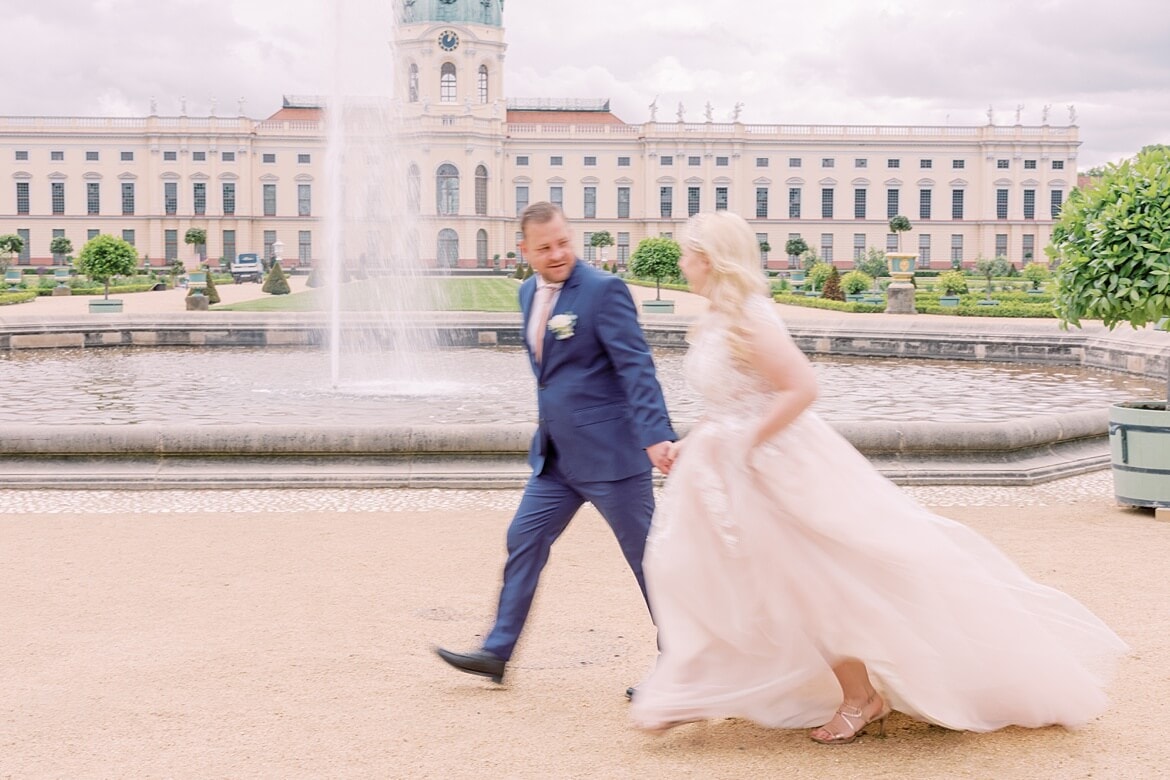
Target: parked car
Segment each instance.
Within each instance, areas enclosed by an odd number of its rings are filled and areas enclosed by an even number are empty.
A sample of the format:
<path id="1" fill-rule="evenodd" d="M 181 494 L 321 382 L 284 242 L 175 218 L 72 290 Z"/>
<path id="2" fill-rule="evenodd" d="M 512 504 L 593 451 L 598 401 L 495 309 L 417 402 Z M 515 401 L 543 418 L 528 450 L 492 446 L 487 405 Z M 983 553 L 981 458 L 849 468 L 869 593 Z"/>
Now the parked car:
<path id="1" fill-rule="evenodd" d="M 230 264 L 230 270 L 234 283 L 239 284 L 245 282 L 263 282 L 264 270 L 260 257 L 255 253 L 239 253 Z"/>

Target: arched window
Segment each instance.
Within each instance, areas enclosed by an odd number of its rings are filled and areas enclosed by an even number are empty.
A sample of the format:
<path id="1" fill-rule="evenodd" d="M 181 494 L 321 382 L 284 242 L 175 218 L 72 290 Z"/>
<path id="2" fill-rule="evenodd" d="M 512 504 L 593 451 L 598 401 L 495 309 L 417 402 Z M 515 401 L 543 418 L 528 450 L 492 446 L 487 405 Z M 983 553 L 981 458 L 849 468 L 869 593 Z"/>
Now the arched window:
<path id="1" fill-rule="evenodd" d="M 452 164 L 443 164 L 438 169 L 436 179 L 437 211 L 438 215 L 457 215 L 459 211 L 459 177 L 458 170 Z"/>
<path id="2" fill-rule="evenodd" d="M 477 266 L 482 268 L 488 266 L 488 236 L 486 230 L 480 229 L 477 234 L 476 249 Z"/>
<path id="3" fill-rule="evenodd" d="M 448 62 L 443 64 L 441 68 L 440 91 L 440 102 L 445 103 L 453 103 L 457 101 L 456 80 L 456 69 L 454 64 Z"/>
<path id="4" fill-rule="evenodd" d="M 478 72 L 478 89 L 479 101 L 482 105 L 488 103 L 488 69 L 486 65 L 481 65 Z"/>
<path id="5" fill-rule="evenodd" d="M 459 255 L 459 247 L 458 234 L 453 230 L 449 228 L 445 228 L 439 232 L 437 253 L 438 263 L 440 267 L 449 268 L 457 266 Z"/>
<path id="6" fill-rule="evenodd" d="M 475 211 L 476 215 L 483 216 L 487 216 L 488 173 L 485 166 L 481 165 L 476 167 L 475 176 Z"/>
<path id="7" fill-rule="evenodd" d="M 421 208 L 421 175 L 418 166 L 412 163 L 409 168 L 408 173 L 408 186 L 407 190 L 408 200 L 408 208 L 411 213 L 419 213 Z"/>
<path id="8" fill-rule="evenodd" d="M 417 65 L 412 63 L 409 68 L 408 85 L 408 98 L 409 102 L 414 103 L 419 101 L 419 69 Z"/>

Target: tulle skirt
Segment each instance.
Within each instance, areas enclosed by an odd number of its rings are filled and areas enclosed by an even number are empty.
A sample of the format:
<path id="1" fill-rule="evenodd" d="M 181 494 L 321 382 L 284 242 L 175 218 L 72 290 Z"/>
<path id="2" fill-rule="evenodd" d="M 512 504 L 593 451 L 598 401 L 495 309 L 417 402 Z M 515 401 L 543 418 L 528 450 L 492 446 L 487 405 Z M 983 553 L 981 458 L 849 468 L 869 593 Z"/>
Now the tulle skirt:
<path id="1" fill-rule="evenodd" d="M 1081 725 L 1099 715 L 1107 705 L 1104 687 L 1126 645 L 1086 607 L 1056 589 L 1036 583 L 988 541 L 965 526 L 927 511 L 877 472 L 862 455 L 814 413 L 807 412 L 770 442 L 748 454 L 743 424 L 703 423 L 693 431 L 669 478 L 653 522 L 643 566 L 662 650 L 649 676 L 639 684 L 630 712 L 634 725 L 653 729 L 672 722 L 738 716 L 771 727 L 813 727 L 829 720 L 842 698 L 831 668 L 841 660 L 858 659 L 866 663 L 875 686 L 893 708 L 925 721 L 956 730 L 987 731 L 1009 726 Z"/>

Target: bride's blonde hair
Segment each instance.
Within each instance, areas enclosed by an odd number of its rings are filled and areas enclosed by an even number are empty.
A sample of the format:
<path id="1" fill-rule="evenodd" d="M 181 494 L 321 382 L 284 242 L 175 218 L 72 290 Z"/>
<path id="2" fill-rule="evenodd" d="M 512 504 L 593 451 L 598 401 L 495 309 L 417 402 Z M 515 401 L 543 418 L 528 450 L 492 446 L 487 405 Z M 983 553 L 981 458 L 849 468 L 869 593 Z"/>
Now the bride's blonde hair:
<path id="1" fill-rule="evenodd" d="M 687 248 L 704 256 L 711 265 L 704 294 L 709 299 L 711 311 L 725 316 L 730 321 L 731 353 L 737 360 L 745 361 L 747 357 L 747 338 L 749 326 L 745 305 L 751 296 L 768 295 L 770 286 L 760 267 L 760 249 L 754 233 L 744 219 L 729 211 L 718 211 L 695 215 L 686 224 L 684 241 Z"/>

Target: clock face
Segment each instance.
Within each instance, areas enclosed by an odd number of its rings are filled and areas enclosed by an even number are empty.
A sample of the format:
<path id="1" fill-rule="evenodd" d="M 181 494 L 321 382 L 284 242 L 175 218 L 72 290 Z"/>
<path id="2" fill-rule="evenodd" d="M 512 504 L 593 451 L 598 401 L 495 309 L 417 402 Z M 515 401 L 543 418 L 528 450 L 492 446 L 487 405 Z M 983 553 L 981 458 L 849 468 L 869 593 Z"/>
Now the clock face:
<path id="1" fill-rule="evenodd" d="M 445 51 L 453 51 L 458 47 L 459 43 L 458 35 L 454 31 L 446 30 L 439 34 L 438 43 L 441 49 Z"/>

